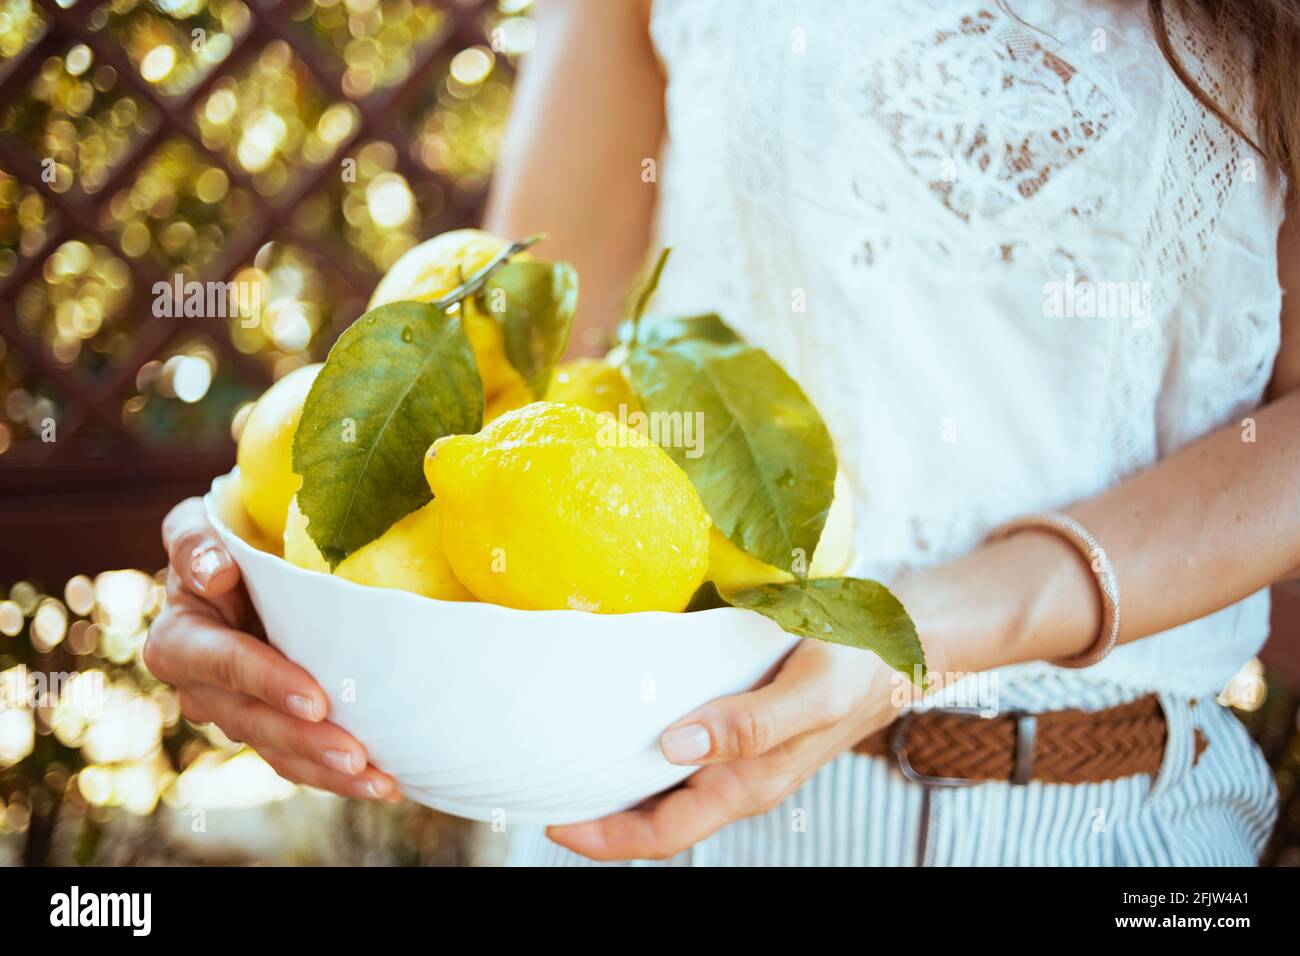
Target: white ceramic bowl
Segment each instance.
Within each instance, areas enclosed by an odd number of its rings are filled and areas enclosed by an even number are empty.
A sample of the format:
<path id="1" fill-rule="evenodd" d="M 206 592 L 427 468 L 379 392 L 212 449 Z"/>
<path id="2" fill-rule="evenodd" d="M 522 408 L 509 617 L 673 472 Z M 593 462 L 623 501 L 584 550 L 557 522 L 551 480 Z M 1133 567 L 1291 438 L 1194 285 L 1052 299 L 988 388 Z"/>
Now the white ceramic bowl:
<path id="1" fill-rule="evenodd" d="M 654 613 L 600 615 L 574 611 L 521 611 L 488 604 L 438 601 L 402 591 L 369 587 L 296 567 L 259 547 L 238 499 L 236 473 L 218 478 L 206 498 L 208 514 L 238 564 L 271 643 L 314 676 L 330 699 L 330 718 L 362 742 L 374 764 L 394 776 L 410 799 L 460 817 L 524 825 L 569 823 L 597 818 L 629 807 L 684 780 L 694 770 L 668 764 L 657 747 L 662 729 L 704 702 L 758 685 L 798 640 L 754 612 L 725 608 L 684 614 Z"/>

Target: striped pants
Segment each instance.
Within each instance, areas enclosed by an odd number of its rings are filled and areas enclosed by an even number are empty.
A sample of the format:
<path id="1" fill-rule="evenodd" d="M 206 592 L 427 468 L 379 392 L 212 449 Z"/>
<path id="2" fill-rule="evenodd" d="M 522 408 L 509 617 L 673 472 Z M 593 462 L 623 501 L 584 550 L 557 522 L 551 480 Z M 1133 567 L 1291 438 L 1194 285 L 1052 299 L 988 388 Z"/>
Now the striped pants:
<path id="1" fill-rule="evenodd" d="M 925 847 L 917 846 L 923 808 L 921 787 L 905 780 L 890 760 L 846 754 L 829 763 L 772 812 L 736 822 L 668 861 L 625 865 L 716 866 L 947 866 L 1085 865 L 1110 866 L 1255 865 L 1276 817 L 1276 792 L 1270 770 L 1238 719 L 1211 698 L 1193 700 L 1161 695 L 1170 733 L 1161 772 L 1097 784 L 1069 785 L 985 783 L 962 788 L 932 790 Z M 1133 693 L 1064 676 L 1001 690 L 1001 708 L 1038 711 L 1075 707 L 1098 710 L 1134 698 Z M 598 865 L 547 840 L 540 829 L 514 829 L 506 865 Z M 1210 744 L 1194 766 L 1194 730 L 1199 728 Z"/>

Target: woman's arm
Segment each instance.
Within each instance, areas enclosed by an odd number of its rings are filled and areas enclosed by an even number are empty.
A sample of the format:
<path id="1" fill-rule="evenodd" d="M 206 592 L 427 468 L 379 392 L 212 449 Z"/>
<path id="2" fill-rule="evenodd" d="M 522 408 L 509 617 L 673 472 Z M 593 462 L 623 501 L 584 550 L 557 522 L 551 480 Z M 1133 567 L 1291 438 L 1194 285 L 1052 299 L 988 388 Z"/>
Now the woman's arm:
<path id="1" fill-rule="evenodd" d="M 1282 345 L 1270 389 L 1271 403 L 1254 414 L 1256 442 L 1244 442 L 1238 424 L 1230 424 L 1070 512 L 1103 544 L 1116 570 L 1121 595 L 1121 642 L 1135 640 L 1210 613 L 1300 569 L 1300 298 L 1284 300 Z M 698 842 L 726 824 L 773 808 L 825 763 L 895 718 L 907 695 L 898 693 L 898 678 L 875 655 L 807 639 L 798 646 L 771 683 L 752 692 L 714 700 L 678 721 L 661 735 L 661 750 L 673 763 L 705 765 L 703 770 L 649 807 L 548 831 L 554 841 L 596 859 L 666 858 Z M 907 576 L 891 585 L 915 619 L 931 673 L 943 680 L 1012 663 L 1073 656 L 1094 642 L 1100 625 L 1100 601 L 1092 574 L 1073 548 L 1049 533 L 1025 532 L 977 549 L 959 560 Z M 1278 238 L 1282 289 L 1300 290 L 1300 242 L 1294 228 Z"/>
<path id="2" fill-rule="evenodd" d="M 1269 392 L 1271 402 L 1251 415 L 1254 441 L 1244 441 L 1245 428 L 1235 421 L 1100 495 L 1068 510 L 1101 542 L 1113 564 L 1120 587 L 1121 643 L 1133 641 L 1209 614 L 1300 571 L 1300 230 L 1289 224 L 1279 236 L 1279 276 L 1283 287 L 1282 342 Z M 1070 656 L 1090 646 L 1100 625 L 1100 604 L 1094 579 L 1076 550 L 1049 532 L 1024 532 L 978 550 L 963 558 L 900 583 L 901 597 L 925 625 L 937 668 L 952 672 L 983 670 L 1011 663 Z"/>
<path id="3" fill-rule="evenodd" d="M 507 135 L 494 181 L 484 226 L 511 239 L 541 231 L 550 235 L 542 254 L 574 263 L 581 278 L 580 306 L 573 340 L 575 352 L 593 352 L 617 316 L 625 293 L 643 259 L 650 237 L 655 196 L 654 177 L 643 177 L 645 161 L 657 157 L 664 129 L 664 82 L 648 35 L 648 0 L 546 0 L 537 4 L 538 41 L 527 59 L 518 82 Z"/>

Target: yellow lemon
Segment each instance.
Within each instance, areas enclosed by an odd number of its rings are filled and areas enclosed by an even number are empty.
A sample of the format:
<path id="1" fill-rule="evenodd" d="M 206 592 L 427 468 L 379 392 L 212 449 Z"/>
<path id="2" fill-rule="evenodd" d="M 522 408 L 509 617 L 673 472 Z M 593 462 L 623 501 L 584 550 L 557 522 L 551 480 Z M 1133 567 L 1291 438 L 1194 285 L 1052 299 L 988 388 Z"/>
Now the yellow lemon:
<path id="1" fill-rule="evenodd" d="M 461 229 L 441 234 L 414 247 L 401 256 L 380 281 L 369 302 L 368 310 L 396 300 L 433 301 L 453 290 L 465 280 L 481 269 L 509 243 L 505 240 L 481 230 Z M 491 316 L 483 314 L 470 299 L 462 303 L 462 322 L 476 359 L 486 398 L 490 399 L 506 388 L 523 383 L 522 377 L 505 356 L 503 329 Z M 529 259 L 528 253 L 521 253 L 516 259 Z"/>
<path id="2" fill-rule="evenodd" d="M 455 574 L 478 599 L 520 609 L 575 609 L 600 613 L 683 610 L 703 578 L 708 562 L 708 517 L 685 473 L 658 446 L 612 419 L 573 405 L 538 402 L 504 414 L 476 435 L 449 435 L 434 443 L 425 459 L 425 474 L 441 508 L 443 544 Z"/>
<path id="3" fill-rule="evenodd" d="M 463 304 L 462 322 L 473 352 L 483 385 L 485 398 L 490 400 L 508 390 L 526 386 L 523 377 L 505 355 L 504 332 L 497 320 L 483 314 L 471 301 Z"/>
<path id="4" fill-rule="evenodd" d="M 545 401 L 578 405 L 598 413 L 607 412 L 619 418 L 622 406 L 622 421 L 642 408 L 621 369 L 605 361 L 589 358 L 581 358 L 558 365 L 550 376 Z"/>
<path id="5" fill-rule="evenodd" d="M 535 401 L 535 397 L 531 389 L 521 381 L 516 384 L 508 387 L 498 393 L 491 399 L 487 401 L 484 414 L 484 422 L 485 426 L 507 412 L 520 408 Z"/>
<path id="6" fill-rule="evenodd" d="M 272 541 L 281 541 L 290 502 L 302 481 L 292 470 L 292 446 L 294 436 L 308 392 L 322 365 L 316 364 L 298 369 L 276 382 L 256 402 L 246 419 L 238 441 L 237 460 L 240 469 L 239 490 L 244 508 L 257 526 Z"/>
<path id="7" fill-rule="evenodd" d="M 853 511 L 851 494 L 841 473 L 836 480 L 834 497 L 822 532 L 808 569 L 810 578 L 840 577 L 847 568 L 851 557 L 853 525 Z M 723 590 L 738 590 L 763 584 L 787 582 L 794 579 L 790 573 L 765 563 L 741 550 L 715 527 L 710 529 L 710 564 L 706 578 Z"/>
<path id="8" fill-rule="evenodd" d="M 334 574 L 363 585 L 398 589 L 448 601 L 472 601 L 473 597 L 456 578 L 442 548 L 437 501 L 432 501 L 394 524 L 381 536 L 350 555 L 336 567 Z M 284 557 L 292 564 L 310 570 L 329 573 L 328 565 L 307 532 L 308 520 L 300 509 L 295 495 L 290 505 L 284 535 Z"/>

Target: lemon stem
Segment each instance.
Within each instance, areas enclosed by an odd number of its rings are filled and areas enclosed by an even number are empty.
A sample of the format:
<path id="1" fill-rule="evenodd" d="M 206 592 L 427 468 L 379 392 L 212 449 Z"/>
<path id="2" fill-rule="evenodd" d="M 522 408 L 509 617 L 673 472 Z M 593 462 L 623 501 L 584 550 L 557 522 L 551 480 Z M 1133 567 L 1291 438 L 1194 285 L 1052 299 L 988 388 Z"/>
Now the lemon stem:
<path id="1" fill-rule="evenodd" d="M 483 267 L 455 288 L 432 303 L 435 307 L 444 312 L 465 299 L 477 293 L 491 276 L 512 258 L 537 243 L 547 238 L 546 233 L 536 233 L 521 240 L 517 240 L 501 250 Z"/>

